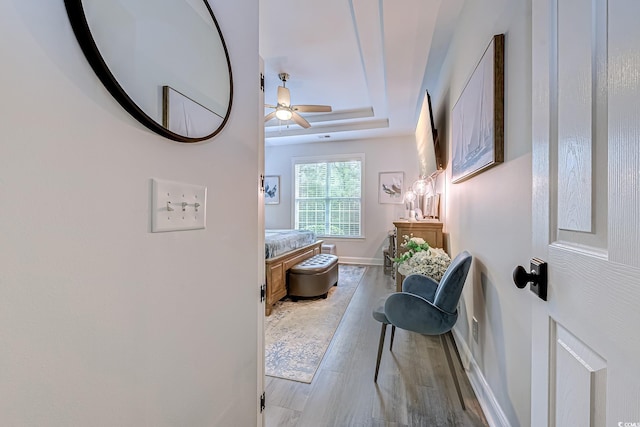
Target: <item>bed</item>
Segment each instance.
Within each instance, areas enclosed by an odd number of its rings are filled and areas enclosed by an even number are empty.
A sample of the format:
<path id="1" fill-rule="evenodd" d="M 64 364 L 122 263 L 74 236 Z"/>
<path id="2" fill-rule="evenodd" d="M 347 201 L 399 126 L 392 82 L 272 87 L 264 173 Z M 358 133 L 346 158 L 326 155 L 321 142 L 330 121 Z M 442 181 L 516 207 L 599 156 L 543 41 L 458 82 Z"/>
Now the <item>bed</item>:
<path id="1" fill-rule="evenodd" d="M 265 254 L 266 288 L 266 299 L 265 312 L 267 316 L 271 314 L 273 304 L 287 295 L 286 282 L 286 275 L 288 270 L 298 263 L 317 254 L 321 253 L 321 247 L 322 241 L 316 239 L 315 233 L 304 230 L 279 230 L 271 229 L 265 231 Z"/>
<path id="2" fill-rule="evenodd" d="M 265 258 L 267 259 L 276 257 L 283 254 L 316 242 L 316 236 L 314 232 L 306 230 L 276 229 L 265 230 Z"/>

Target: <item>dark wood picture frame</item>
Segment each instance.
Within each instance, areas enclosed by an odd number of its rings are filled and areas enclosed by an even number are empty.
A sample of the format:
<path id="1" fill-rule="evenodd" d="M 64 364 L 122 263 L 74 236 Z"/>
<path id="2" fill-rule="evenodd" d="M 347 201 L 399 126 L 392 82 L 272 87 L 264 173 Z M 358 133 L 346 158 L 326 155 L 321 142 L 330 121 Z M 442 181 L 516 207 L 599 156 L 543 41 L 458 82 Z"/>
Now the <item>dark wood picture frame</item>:
<path id="1" fill-rule="evenodd" d="M 464 181 L 504 161 L 504 49 L 505 37 L 503 33 L 494 36 L 465 86 L 452 111 L 452 183 L 458 183 Z"/>

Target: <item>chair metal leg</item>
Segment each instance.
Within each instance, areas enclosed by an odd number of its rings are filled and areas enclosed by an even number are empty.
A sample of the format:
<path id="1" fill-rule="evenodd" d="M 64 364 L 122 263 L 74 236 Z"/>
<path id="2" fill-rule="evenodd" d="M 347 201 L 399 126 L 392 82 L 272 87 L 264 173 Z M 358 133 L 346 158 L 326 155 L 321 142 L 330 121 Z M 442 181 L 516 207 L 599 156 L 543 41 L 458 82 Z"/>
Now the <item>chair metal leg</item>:
<path id="1" fill-rule="evenodd" d="M 439 335 L 440 336 L 443 347 L 445 351 L 446 358 L 453 378 L 455 387 L 463 410 L 467 410 L 465 405 L 461 390 L 452 360 L 450 352 L 447 341 L 445 337 L 446 334 Z M 447 334 L 451 334 L 450 330 Z"/>
<path id="2" fill-rule="evenodd" d="M 390 351 L 392 351 L 392 349 L 394 338 L 396 328 L 395 325 L 392 325 L 390 341 Z"/>
<path id="3" fill-rule="evenodd" d="M 462 371 L 465 371 L 465 368 L 462 362 L 459 350 L 455 342 L 455 340 L 451 331 L 449 331 L 448 334 L 451 341 L 453 347 L 457 356 L 457 358 L 460 364 Z"/>
<path id="4" fill-rule="evenodd" d="M 382 323 L 380 338 L 379 343 L 375 373 L 374 378 L 374 383 L 378 381 L 377 380 L 379 369 L 381 357 L 382 352 L 384 343 L 385 336 L 387 324 L 386 323 Z"/>

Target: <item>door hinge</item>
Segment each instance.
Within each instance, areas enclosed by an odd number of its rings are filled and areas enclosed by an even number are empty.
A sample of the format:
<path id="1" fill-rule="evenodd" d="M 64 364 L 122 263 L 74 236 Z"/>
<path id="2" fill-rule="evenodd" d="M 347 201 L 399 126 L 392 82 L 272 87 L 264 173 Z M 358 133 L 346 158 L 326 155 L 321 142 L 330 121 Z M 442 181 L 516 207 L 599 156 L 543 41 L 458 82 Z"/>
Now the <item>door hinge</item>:
<path id="1" fill-rule="evenodd" d="M 260 73 L 260 88 L 263 93 L 264 91 L 264 74 L 262 73 Z"/>
<path id="2" fill-rule="evenodd" d="M 265 301 L 266 293 L 266 284 L 262 284 L 260 287 L 260 302 L 264 302 Z"/>
<path id="3" fill-rule="evenodd" d="M 265 178 L 264 174 L 260 174 L 260 179 L 259 188 L 260 192 L 264 192 L 264 186 Z"/>
<path id="4" fill-rule="evenodd" d="M 266 406 L 265 397 L 265 393 L 264 391 L 260 397 L 260 412 L 261 414 L 264 410 Z"/>

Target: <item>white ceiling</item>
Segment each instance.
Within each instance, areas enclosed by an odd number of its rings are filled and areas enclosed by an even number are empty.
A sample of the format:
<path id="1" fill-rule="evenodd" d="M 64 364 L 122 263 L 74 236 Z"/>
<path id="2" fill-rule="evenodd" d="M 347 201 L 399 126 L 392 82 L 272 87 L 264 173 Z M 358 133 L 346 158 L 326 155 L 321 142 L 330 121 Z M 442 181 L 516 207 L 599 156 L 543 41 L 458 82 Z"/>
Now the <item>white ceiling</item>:
<path id="1" fill-rule="evenodd" d="M 414 134 L 425 90 L 432 89 L 437 82 L 439 74 L 463 0 L 260 0 L 260 53 L 265 63 L 265 103 L 276 104 L 277 86 L 282 84 L 277 75 L 283 71 L 291 75 L 286 85 L 290 90 L 292 104 L 311 104 L 332 105 L 333 113 L 303 114 L 311 124 L 311 128 L 305 129 L 291 122 L 280 123 L 276 118 L 265 124 L 265 134 L 268 145 L 368 138 Z M 265 114 L 273 110 L 265 108 Z"/>

